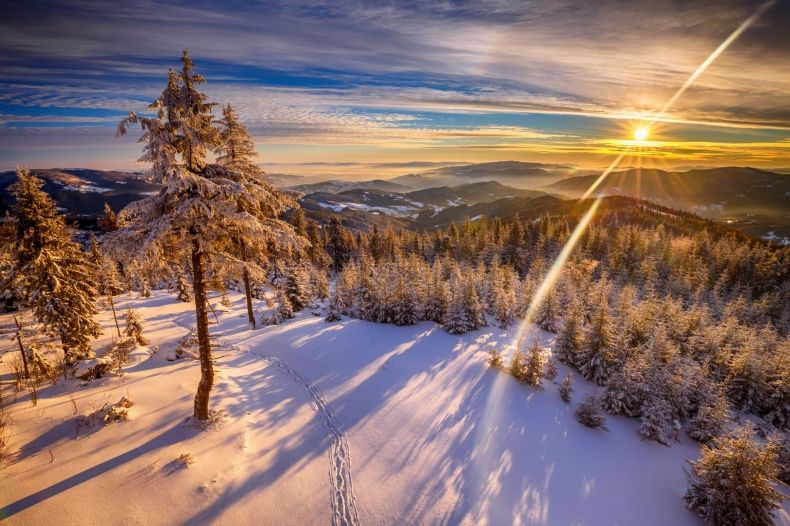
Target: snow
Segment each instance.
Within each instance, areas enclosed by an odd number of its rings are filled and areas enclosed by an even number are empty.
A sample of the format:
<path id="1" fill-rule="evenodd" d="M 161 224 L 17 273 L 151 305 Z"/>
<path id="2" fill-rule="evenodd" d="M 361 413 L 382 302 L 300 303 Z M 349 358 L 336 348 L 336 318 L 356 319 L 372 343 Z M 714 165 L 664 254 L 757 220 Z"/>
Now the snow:
<path id="1" fill-rule="evenodd" d="M 453 337 L 430 321 L 403 328 L 348 319 L 330 324 L 307 309 L 282 325 L 247 331 L 243 297 L 233 294 L 231 312 L 216 312 L 220 322 L 209 327 L 215 337 L 216 377 L 210 405 L 225 414 L 211 429 L 201 430 L 188 423 L 199 372 L 197 361 L 165 359 L 195 321 L 191 303 L 178 302 L 174 296 L 157 290 L 148 300 L 117 296 L 115 309 L 135 308 L 142 317 L 152 353 L 126 367 L 124 377 L 106 377 L 83 386 L 76 380 L 41 389 L 37 407 L 24 395 L 10 402 L 10 444 L 16 459 L 4 469 L 0 504 L 10 524 L 261 524 L 336 524 L 642 524 L 701 524 L 683 505 L 685 459 L 698 457 L 698 446 L 682 433 L 680 443 L 667 447 L 639 440 L 637 420 L 608 416 L 609 433 L 584 427 L 575 421 L 574 406 L 594 387 L 575 374 L 572 406 L 564 404 L 550 381 L 538 392 L 485 365 L 488 349 L 494 347 L 511 352 L 515 331 L 489 328 Z M 125 396 L 133 403 L 128 420 L 78 428 L 78 420 Z M 110 344 L 114 326 L 107 312 L 100 314 L 105 335 L 95 343 L 98 350 Z M 11 353 L 0 362 L 3 374 L 10 372 Z M 787 506 L 778 518 L 779 524 L 790 524 Z M 542 344 L 551 346 L 553 336 L 539 332 Z M 13 352 L 13 342 L 3 338 L 1 350 Z M 193 465 L 176 459 L 187 454 L 194 458 Z M 560 365 L 557 385 L 568 371 Z"/>
<path id="2" fill-rule="evenodd" d="M 81 193 L 102 193 L 111 192 L 112 190 L 108 188 L 100 187 L 92 185 L 82 185 L 78 186 L 72 185 L 65 185 L 62 189 L 70 191 L 75 191 Z"/>

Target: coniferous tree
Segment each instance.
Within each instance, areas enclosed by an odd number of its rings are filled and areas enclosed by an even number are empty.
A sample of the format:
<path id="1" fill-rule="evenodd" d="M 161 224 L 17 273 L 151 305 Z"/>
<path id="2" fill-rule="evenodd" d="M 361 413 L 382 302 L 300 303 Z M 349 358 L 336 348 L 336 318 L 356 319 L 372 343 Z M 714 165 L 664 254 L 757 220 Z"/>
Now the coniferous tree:
<path id="1" fill-rule="evenodd" d="M 136 310 L 129 308 L 126 315 L 126 324 L 124 334 L 136 344 L 141 345 L 148 345 L 148 340 L 143 335 L 143 322 Z"/>
<path id="2" fill-rule="evenodd" d="M 328 309 L 326 318 L 324 319 L 328 322 L 332 322 L 341 320 L 341 314 L 343 310 L 341 295 L 341 293 L 337 288 L 337 286 L 330 296 Z"/>
<path id="3" fill-rule="evenodd" d="M 425 319 L 439 323 L 444 323 L 450 302 L 450 291 L 448 286 L 442 275 L 442 266 L 440 262 L 435 262 L 432 268 L 427 290 L 426 297 L 423 309 L 423 315 Z"/>
<path id="4" fill-rule="evenodd" d="M 706 398 L 700 406 L 694 417 L 690 420 L 687 428 L 687 432 L 690 437 L 698 442 L 707 443 L 720 436 L 725 431 L 727 423 L 730 421 L 729 412 L 729 403 L 722 389 L 715 389 L 710 392 L 708 392 Z"/>
<path id="5" fill-rule="evenodd" d="M 559 307 L 556 294 L 552 289 L 545 296 L 539 306 L 535 319 L 535 323 L 542 329 L 552 333 L 557 333 L 559 326 Z"/>
<path id="6" fill-rule="evenodd" d="M 165 252 L 174 249 L 188 253 L 191 260 L 201 374 L 194 405 L 194 416 L 201 421 L 209 419 L 209 397 L 213 382 L 213 367 L 208 329 L 206 263 L 208 253 L 230 264 L 236 261 L 235 250 L 228 248 L 232 239 L 263 237 L 276 240 L 279 247 L 298 244 L 292 229 L 281 222 L 261 219 L 263 210 L 270 217 L 275 217 L 291 204 L 289 200 L 258 179 L 250 178 L 228 166 L 208 163 L 206 155 L 222 143 L 220 132 L 213 124 L 212 105 L 196 87 L 206 81 L 194 71 L 191 59 L 185 49 L 180 71 L 170 71 L 167 84 L 162 94 L 149 108 L 156 114 L 152 117 L 145 117 L 132 113 L 119 124 L 119 134 L 125 134 L 131 125 L 139 124 L 143 131 L 140 142 L 144 144 L 144 153 L 139 161 L 152 163 L 148 178 L 163 185 L 157 194 L 128 205 L 118 216 L 124 228 L 110 234 L 109 242 L 115 249 L 131 258 L 142 256 L 154 261 L 163 261 Z"/>
<path id="7" fill-rule="evenodd" d="M 583 319 L 583 306 L 581 302 L 578 298 L 574 298 L 571 302 L 556 341 L 556 353 L 560 361 L 573 366 L 578 365 L 583 348 L 582 341 Z"/>
<path id="8" fill-rule="evenodd" d="M 504 360 L 502 354 L 502 352 L 495 348 L 491 348 L 489 352 L 488 364 L 493 368 L 498 369 L 502 369 L 504 364 Z"/>
<path id="9" fill-rule="evenodd" d="M 563 380 L 559 387 L 559 393 L 561 398 L 564 402 L 569 403 L 571 399 L 571 394 L 573 390 L 572 383 L 572 378 L 570 374 L 567 374 Z"/>
<path id="10" fill-rule="evenodd" d="M 581 402 L 577 405 L 575 413 L 578 421 L 587 427 L 596 428 L 601 428 L 605 430 L 608 430 L 605 424 L 605 417 L 601 411 L 598 398 L 594 393 L 589 395 Z"/>
<path id="11" fill-rule="evenodd" d="M 121 332 L 114 303 L 113 297 L 121 292 L 122 288 L 119 275 L 115 261 L 100 252 L 97 241 L 94 235 L 91 235 L 90 244 L 90 254 L 91 260 L 98 266 L 97 281 L 97 290 L 98 294 L 106 296 L 112 312 L 117 332 L 119 338 L 121 338 Z"/>
<path id="12" fill-rule="evenodd" d="M 639 431 L 643 439 L 655 441 L 662 444 L 667 445 L 667 436 L 673 423 L 672 412 L 672 408 L 667 400 L 659 396 L 650 396 L 643 405 Z"/>
<path id="13" fill-rule="evenodd" d="M 528 352 L 524 377 L 524 381 L 529 385 L 536 388 L 542 389 L 543 387 L 542 383 L 544 363 L 543 351 L 538 342 L 539 341 L 535 341 Z"/>
<path id="14" fill-rule="evenodd" d="M 545 370 L 543 371 L 543 375 L 546 379 L 550 380 L 554 380 L 558 374 L 557 367 L 556 363 L 554 359 L 550 357 L 546 362 Z"/>
<path id="15" fill-rule="evenodd" d="M 241 122 L 236 112 L 229 103 L 223 109 L 223 115 L 219 122 L 219 139 L 215 149 L 217 156 L 217 163 L 230 171 L 232 180 L 263 191 L 254 193 L 238 193 L 238 210 L 252 216 L 260 225 L 268 228 L 259 229 L 253 243 L 244 234 L 231 236 L 230 241 L 231 250 L 241 263 L 233 266 L 241 271 L 250 328 L 255 328 L 255 319 L 252 301 L 253 295 L 252 284 L 253 270 L 259 278 L 261 273 L 258 263 L 270 255 L 267 251 L 269 243 L 282 239 L 283 233 L 291 234 L 285 223 L 278 218 L 279 212 L 287 202 L 285 196 L 268 185 L 264 180 L 265 173 L 254 163 L 258 155 L 253 141 L 247 129 Z M 297 225 L 296 236 L 303 238 L 306 234 L 303 225 Z M 296 215 L 304 219 L 303 211 L 296 205 Z"/>
<path id="16" fill-rule="evenodd" d="M 286 273 L 285 292 L 287 298 L 291 305 L 292 310 L 297 312 L 306 307 L 310 300 L 309 285 L 309 279 L 305 274 L 303 267 L 297 265 L 289 268 Z"/>
<path id="17" fill-rule="evenodd" d="M 510 363 L 509 370 L 510 374 L 517 380 L 520 382 L 524 382 L 526 375 L 526 358 L 520 349 L 520 343 L 515 351 Z"/>
<path id="18" fill-rule="evenodd" d="M 418 315 L 418 305 L 413 293 L 405 283 L 403 279 L 398 279 L 395 288 L 392 306 L 392 320 L 395 325 L 413 325 L 419 320 Z"/>
<path id="19" fill-rule="evenodd" d="M 689 486 L 684 498 L 689 508 L 699 514 L 707 525 L 742 525 L 769 526 L 773 524 L 773 512 L 786 497 L 773 488 L 778 472 L 776 460 L 777 444 L 771 441 L 762 447 L 754 440 L 752 427 L 745 426 L 731 434 L 715 440 L 713 447 L 703 445 L 699 461 L 689 461 L 692 470 L 686 473 Z"/>
<path id="20" fill-rule="evenodd" d="M 110 206 L 105 202 L 103 210 L 104 216 L 98 219 L 98 225 L 101 230 L 105 232 L 111 232 L 117 230 L 119 227 L 117 216 Z"/>
<path id="21" fill-rule="evenodd" d="M 72 232 L 57 212 L 54 202 L 42 191 L 43 182 L 29 173 L 25 168 L 17 171 L 18 181 L 10 188 L 16 200 L 14 210 L 16 218 L 16 237 L 12 246 L 15 261 L 7 279 L 14 284 L 22 303 L 31 306 L 34 315 L 48 333 L 59 337 L 67 364 L 72 364 L 80 358 L 92 355 L 89 338 L 101 335 L 100 327 L 93 318 L 96 313 L 95 299 L 97 295 L 94 266 L 77 243 L 72 240 Z"/>
<path id="22" fill-rule="evenodd" d="M 183 273 L 179 272 L 176 285 L 177 291 L 177 297 L 179 301 L 186 302 L 190 302 L 192 298 L 191 298 L 188 284 L 186 279 Z"/>
<path id="23" fill-rule="evenodd" d="M 591 323 L 585 335 L 585 346 L 579 360 L 579 369 L 585 378 L 603 385 L 618 365 L 618 361 L 616 353 L 616 338 L 611 318 L 604 299 L 598 306 Z"/>

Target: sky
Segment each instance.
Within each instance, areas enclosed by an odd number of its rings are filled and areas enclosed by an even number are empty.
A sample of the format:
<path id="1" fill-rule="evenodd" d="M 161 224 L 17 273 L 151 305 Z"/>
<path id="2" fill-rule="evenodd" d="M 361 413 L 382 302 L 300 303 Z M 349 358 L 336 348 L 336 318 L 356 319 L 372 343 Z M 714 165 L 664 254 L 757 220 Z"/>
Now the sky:
<path id="1" fill-rule="evenodd" d="M 284 171 L 334 170 L 351 174 L 379 170 L 409 171 L 434 163 L 509 160 L 570 164 L 585 168 L 605 167 L 622 149 L 629 149 L 628 163 L 661 167 L 732 165 L 780 169 L 790 165 L 790 0 L 769 3 L 738 0 L 707 1 L 621 0 L 582 1 L 448 0 L 443 1 L 213 2 L 89 2 L 28 0 L 5 2 L 0 27 L 0 169 L 66 167 L 141 169 L 135 162 L 141 152 L 135 136 L 115 137 L 117 123 L 130 111 L 141 111 L 163 90 L 168 68 L 178 67 L 182 48 L 189 48 L 198 72 L 206 76 L 205 90 L 214 102 L 233 104 L 255 139 L 262 163 Z M 651 126 L 652 121 L 694 71 L 751 16 L 742 31 Z M 635 142 L 635 129 L 649 125 L 648 139 Z"/>

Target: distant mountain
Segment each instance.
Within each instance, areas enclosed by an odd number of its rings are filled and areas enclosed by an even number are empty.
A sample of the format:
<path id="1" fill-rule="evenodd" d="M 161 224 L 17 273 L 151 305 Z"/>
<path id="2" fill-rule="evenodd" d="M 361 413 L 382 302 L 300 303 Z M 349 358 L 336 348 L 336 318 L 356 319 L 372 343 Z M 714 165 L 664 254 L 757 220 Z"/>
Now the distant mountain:
<path id="1" fill-rule="evenodd" d="M 73 218 L 95 218 L 103 214 L 103 206 L 106 201 L 116 211 L 145 196 L 158 191 L 160 186 L 142 179 L 140 174 L 116 171 L 105 171 L 85 169 L 38 169 L 30 171 L 44 181 L 44 189 L 67 215 Z M 9 206 L 14 201 L 9 192 L 9 186 L 17 180 L 16 173 L 12 171 L 0 173 L 0 200 Z"/>
<path id="2" fill-rule="evenodd" d="M 565 177 L 574 172 L 574 168 L 568 165 L 545 164 L 514 161 L 499 161 L 458 166 L 449 166 L 423 172 L 395 177 L 390 181 L 419 189 L 440 186 L 451 186 L 483 180 L 497 181 L 507 185 L 519 188 L 534 188 Z"/>
<path id="3" fill-rule="evenodd" d="M 402 193 L 398 192 L 386 192 L 378 190 L 357 188 L 336 193 L 324 192 L 316 192 L 303 196 L 299 203 L 309 212 L 332 210 L 337 213 L 346 210 L 354 210 L 371 214 L 414 219 L 425 213 L 435 215 L 448 208 L 471 205 L 499 200 L 546 195 L 542 192 L 505 186 L 493 180 L 462 185 L 440 187 Z"/>
<path id="4" fill-rule="evenodd" d="M 678 172 L 650 169 L 631 169 L 610 174 L 596 190 L 596 195 L 621 195 L 644 198 L 670 207 L 686 209 L 704 216 L 729 223 L 736 228 L 749 234 L 767 236 L 772 232 L 775 238 L 790 237 L 790 175 L 743 167 L 728 167 L 724 168 L 700 169 Z M 545 190 L 569 197 L 579 197 L 592 185 L 600 174 L 586 176 L 569 178 L 544 186 Z"/>
<path id="5" fill-rule="evenodd" d="M 392 182 L 387 180 L 376 179 L 374 180 L 361 181 L 331 180 L 308 184 L 289 185 L 286 189 L 304 195 L 318 192 L 329 193 L 338 193 L 350 190 L 358 189 L 369 190 L 384 192 L 403 192 L 411 190 L 410 187 Z"/>

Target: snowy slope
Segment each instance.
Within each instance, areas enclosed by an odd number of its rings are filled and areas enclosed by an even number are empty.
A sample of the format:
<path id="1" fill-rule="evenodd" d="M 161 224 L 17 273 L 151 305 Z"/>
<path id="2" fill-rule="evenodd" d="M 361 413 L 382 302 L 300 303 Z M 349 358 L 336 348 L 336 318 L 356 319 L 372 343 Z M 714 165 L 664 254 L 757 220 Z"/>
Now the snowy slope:
<path id="1" fill-rule="evenodd" d="M 123 378 L 106 378 L 82 387 L 75 381 L 41 391 L 37 407 L 21 396 L 11 407 L 11 444 L 17 459 L 2 471 L 0 503 L 9 524 L 519 524 L 660 525 L 701 523 L 683 504 L 685 458 L 696 458 L 699 448 L 685 436 L 673 448 L 639 440 L 636 421 L 609 417 L 610 433 L 588 429 L 575 422 L 572 407 L 563 403 L 550 381 L 542 392 L 525 387 L 486 366 L 487 348 L 508 346 L 514 333 L 491 328 L 461 336 L 452 336 L 430 322 L 404 328 L 350 320 L 330 324 L 306 311 L 284 325 L 245 331 L 243 299 L 236 296 L 231 313 L 218 313 L 221 322 L 210 327 L 217 338 L 217 377 L 211 407 L 225 410 L 226 417 L 210 430 L 198 430 L 186 423 L 199 373 L 196 361 L 168 361 L 166 357 L 194 320 L 190 305 L 160 291 L 148 300 L 120 297 L 120 308 L 134 304 L 146 322 L 146 334 L 159 351 L 149 359 L 129 366 Z M 106 402 L 115 402 L 127 393 L 134 403 L 129 421 L 78 429 L 76 412 L 85 416 Z M 174 461 L 182 453 L 191 453 L 196 463 L 185 469 Z M 574 402 L 592 387 L 576 377 Z M 102 313 L 105 335 L 96 348 L 109 343 L 111 335 L 107 313 Z M 0 364 L 4 375 L 8 371 L 11 353 Z M 790 524 L 787 507 L 777 523 Z M 14 343 L 2 340 L 3 351 Z"/>

